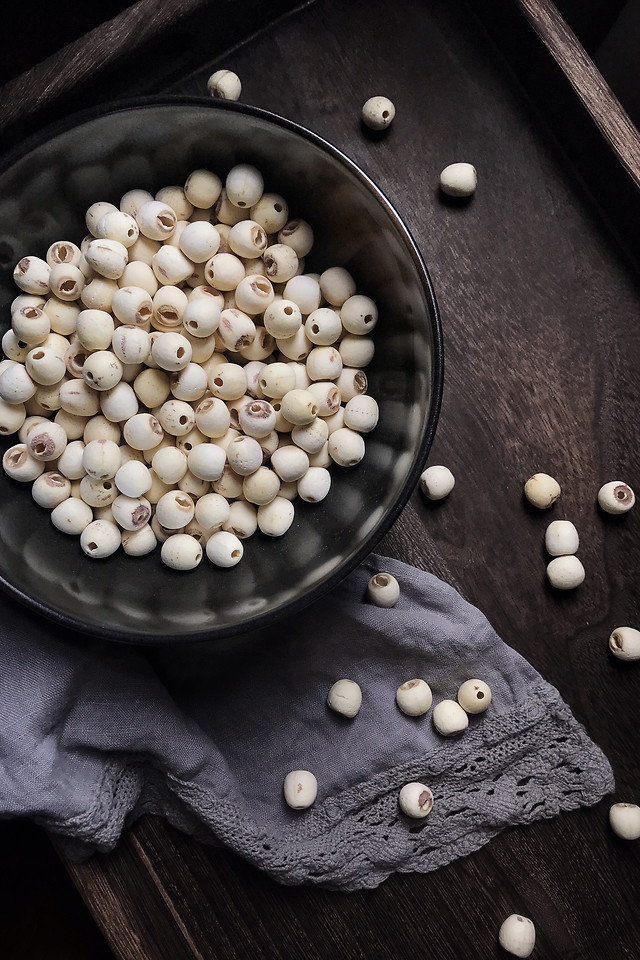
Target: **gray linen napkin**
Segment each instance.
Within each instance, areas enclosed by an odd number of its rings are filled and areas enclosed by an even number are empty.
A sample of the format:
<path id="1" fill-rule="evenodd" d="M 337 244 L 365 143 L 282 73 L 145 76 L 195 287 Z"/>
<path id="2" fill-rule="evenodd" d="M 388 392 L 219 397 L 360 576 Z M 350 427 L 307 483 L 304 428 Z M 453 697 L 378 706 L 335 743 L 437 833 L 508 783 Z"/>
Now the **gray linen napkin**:
<path id="1" fill-rule="evenodd" d="M 500 640 L 483 615 L 445 582 L 402 563 L 373 555 L 326 598 L 265 631 L 239 637 L 222 647 L 211 642 L 145 650 L 67 634 L 7 600 L 0 602 L 0 817 L 25 815 L 66 837 L 73 857 L 113 848 L 124 827 L 145 812 L 155 812 L 202 840 L 222 842 L 284 884 L 313 883 L 346 890 L 375 887 L 394 871 L 428 872 L 477 849 L 502 829 L 596 802 L 614 788 L 611 766 L 555 690 L 516 652 Z M 487 681 L 494 697 L 487 713 L 471 718 L 468 731 L 453 739 L 436 733 L 430 717 L 408 718 L 395 706 L 395 691 L 401 683 L 417 676 L 429 681 L 435 701 L 454 697 L 460 683 L 474 676 Z M 309 769 L 318 777 L 318 799 L 309 810 L 291 811 L 283 801 L 283 778 L 292 769 Z M 342 676 L 356 680 L 363 689 L 362 709 L 351 721 L 329 710 L 325 700 L 331 684 Z M 400 786 L 416 779 L 432 788 L 435 808 L 424 820 L 411 820 L 398 811 Z M 396 575 L 402 590 L 395 609 L 380 609 L 366 601 L 366 581 L 381 569 Z"/>

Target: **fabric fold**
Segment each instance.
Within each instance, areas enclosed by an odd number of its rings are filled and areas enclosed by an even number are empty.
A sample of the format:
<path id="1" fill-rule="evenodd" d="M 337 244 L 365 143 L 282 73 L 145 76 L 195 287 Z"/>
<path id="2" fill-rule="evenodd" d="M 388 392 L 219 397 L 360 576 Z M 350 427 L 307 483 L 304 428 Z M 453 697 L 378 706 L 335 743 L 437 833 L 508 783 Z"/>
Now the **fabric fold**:
<path id="1" fill-rule="evenodd" d="M 67 635 L 6 600 L 0 646 L 4 669 L 0 682 L 0 816 L 27 815 L 67 838 L 68 850 L 75 858 L 114 848 L 124 828 L 144 812 L 154 812 L 202 841 L 223 843 L 283 884 L 311 883 L 344 890 L 375 887 L 393 872 L 429 872 L 477 849 L 503 829 L 595 803 L 615 788 L 609 763 L 553 687 L 497 635 L 484 616 L 446 583 L 398 561 L 373 555 L 326 598 L 270 628 L 225 641 L 142 649 Z M 407 718 L 394 703 L 398 685 L 419 676 L 432 687 L 434 702 L 455 696 L 461 682 L 475 676 L 487 681 L 494 695 L 487 713 L 471 717 L 467 732 L 445 739 L 434 728 L 430 716 Z M 309 769 L 318 777 L 318 799 L 311 809 L 293 812 L 284 803 L 281 784 L 290 769 Z M 358 681 L 363 691 L 363 707 L 352 721 L 333 713 L 326 705 L 327 690 L 341 676 Z M 397 808 L 399 787 L 413 779 L 428 784 L 434 795 L 434 809 L 424 820 L 410 820 Z M 365 600 L 368 578 L 382 569 L 398 577 L 402 594 L 394 609 L 379 609 Z"/>

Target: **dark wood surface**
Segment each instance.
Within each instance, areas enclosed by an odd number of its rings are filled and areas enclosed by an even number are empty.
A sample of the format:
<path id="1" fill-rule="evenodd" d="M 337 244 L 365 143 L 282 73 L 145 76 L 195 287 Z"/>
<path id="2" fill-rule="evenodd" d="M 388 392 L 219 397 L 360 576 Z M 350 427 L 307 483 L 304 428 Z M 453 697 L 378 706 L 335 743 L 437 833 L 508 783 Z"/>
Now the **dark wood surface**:
<path id="1" fill-rule="evenodd" d="M 528 659 L 557 688 L 614 765 L 616 794 L 592 808 L 503 833 L 477 853 L 427 876 L 395 875 L 373 892 L 346 894 L 278 886 L 228 851 L 195 843 L 151 817 L 128 829 L 116 851 L 67 868 L 117 957 L 129 960 L 244 958 L 486 958 L 502 956 L 496 937 L 501 920 L 512 911 L 526 913 L 537 923 L 539 960 L 636 960 L 640 955 L 640 846 L 616 840 L 606 824 L 610 802 L 640 798 L 638 710 L 640 667 L 613 661 L 606 640 L 616 625 L 640 625 L 638 589 L 640 506 L 623 518 L 610 518 L 596 508 L 597 489 L 606 480 L 624 478 L 640 492 L 638 368 L 640 363 L 638 251 L 608 229 L 608 186 L 592 179 L 587 190 L 563 149 L 555 113 L 546 120 L 533 84 L 520 85 L 513 46 L 506 52 L 493 20 L 489 35 L 465 2 L 403 0 L 392 5 L 316 0 L 255 33 L 245 27 L 246 42 L 212 40 L 211 59 L 193 57 L 187 48 L 176 54 L 163 78 L 157 64 L 147 70 L 130 57 L 114 88 L 118 94 L 162 90 L 203 94 L 207 75 L 219 65 L 235 69 L 243 79 L 243 99 L 303 123 L 341 147 L 372 176 L 404 217 L 428 263 L 442 310 L 446 357 L 445 396 L 430 462 L 450 465 L 458 481 L 449 499 L 430 505 L 416 492 L 379 550 L 442 576 L 485 612 L 500 635 Z M 66 109 L 70 89 L 79 103 L 107 98 L 90 65 L 89 47 L 74 47 L 80 79 L 76 88 L 66 59 L 59 60 L 59 90 L 36 109 L 35 79 L 56 74 L 52 62 L 12 88 L 0 118 L 10 139 Z M 545 582 L 544 530 L 550 518 L 573 519 L 580 532 L 586 582 L 573 593 L 555 593 Z M 436 187 L 440 169 L 453 160 L 468 160 L 478 166 L 479 190 L 467 204 L 443 202 Z M 539 469 L 554 474 L 563 486 L 562 499 L 547 515 L 528 507 L 521 496 L 524 480 Z M 384 138 L 367 137 L 358 122 L 361 103 L 376 92 L 393 98 L 397 117 Z M 149 35 L 156 32 L 145 0 L 131 14 Z M 125 21 L 113 22 L 111 43 L 130 35 Z M 159 19 L 172 17 L 168 4 L 159 4 Z M 527 4 L 541 14 L 550 6 Z M 633 149 L 633 130 L 623 145 Z"/>

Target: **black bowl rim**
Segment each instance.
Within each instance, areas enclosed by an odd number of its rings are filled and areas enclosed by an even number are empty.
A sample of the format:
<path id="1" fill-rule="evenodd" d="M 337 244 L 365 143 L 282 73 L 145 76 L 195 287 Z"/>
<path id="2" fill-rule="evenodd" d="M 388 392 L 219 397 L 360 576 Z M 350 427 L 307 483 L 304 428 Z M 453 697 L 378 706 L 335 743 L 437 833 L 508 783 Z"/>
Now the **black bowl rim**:
<path id="1" fill-rule="evenodd" d="M 433 346 L 432 365 L 432 401 L 421 443 L 412 468 L 394 505 L 376 527 L 367 535 L 358 549 L 331 574 L 302 596 L 291 600 L 276 611 L 268 611 L 246 621 L 224 627 L 179 634 L 150 634 L 134 629 L 128 632 L 105 625 L 102 629 L 92 628 L 89 632 L 84 621 L 72 614 L 52 609 L 0 575 L 0 589 L 50 621 L 82 633 L 113 641 L 151 646 L 169 643 L 188 643 L 210 641 L 259 630 L 284 617 L 292 615 L 316 601 L 333 589 L 371 553 L 376 544 L 387 533 L 406 505 L 415 488 L 432 444 L 441 409 L 444 381 L 444 349 L 441 317 L 432 281 L 428 269 L 412 235 L 392 203 L 368 175 L 339 148 L 304 126 L 265 109 L 238 102 L 183 95 L 152 95 L 118 100 L 75 112 L 42 128 L 0 157 L 0 173 L 5 172 L 16 162 L 51 139 L 79 125 L 111 114 L 154 107 L 188 106 L 237 112 L 274 124 L 309 141 L 345 166 L 380 202 L 403 237 L 416 267 L 431 306 Z"/>

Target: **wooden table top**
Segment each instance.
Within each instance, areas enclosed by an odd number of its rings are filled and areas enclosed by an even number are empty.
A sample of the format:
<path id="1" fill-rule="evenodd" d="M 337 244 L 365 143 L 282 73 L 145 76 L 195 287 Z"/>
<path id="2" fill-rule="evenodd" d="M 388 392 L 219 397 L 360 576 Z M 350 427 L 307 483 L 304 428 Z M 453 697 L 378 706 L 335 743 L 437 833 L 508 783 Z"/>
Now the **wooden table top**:
<path id="1" fill-rule="evenodd" d="M 284 2 L 272 8 L 273 24 L 259 4 L 182 5 L 144 1 L 73 48 L 73 57 L 58 57 L 7 87 L 0 117 L 8 142 L 74 106 L 152 90 L 204 95 L 207 76 L 222 65 L 236 71 L 243 81 L 243 100 L 298 121 L 333 142 L 355 160 L 384 191 L 406 222 L 429 268 L 443 316 L 446 374 L 442 412 L 429 462 L 447 464 L 456 476 L 455 490 L 443 503 L 428 503 L 417 490 L 378 550 L 442 577 L 485 613 L 498 633 L 555 686 L 613 765 L 617 792 L 596 806 L 504 832 L 476 853 L 428 875 L 394 875 L 374 891 L 346 894 L 277 885 L 227 850 L 198 843 L 149 816 L 129 828 L 114 852 L 67 867 L 117 957 L 127 960 L 235 958 L 452 958 L 500 957 L 496 933 L 505 915 L 520 911 L 536 921 L 538 960 L 636 960 L 640 955 L 640 846 L 617 839 L 608 828 L 608 808 L 616 800 L 640 801 L 638 700 L 640 668 L 611 658 L 606 646 L 611 629 L 624 624 L 639 627 L 640 507 L 620 519 L 603 514 L 596 505 L 597 490 L 606 481 L 623 478 L 640 492 L 640 292 L 636 249 L 609 228 L 608 185 L 583 181 L 562 147 L 562 130 L 545 122 L 544 101 L 513 72 L 518 54 L 511 46 L 505 56 L 465 2 L 401 0 L 392 5 L 317 0 L 290 11 Z M 555 592 L 545 581 L 544 529 L 556 518 L 572 519 L 579 531 L 586 581 L 575 592 Z M 456 159 L 474 163 L 479 173 L 478 192 L 468 204 L 445 203 L 437 188 L 440 169 Z M 382 93 L 396 102 L 396 120 L 383 138 L 368 137 L 359 124 L 360 105 L 370 96 Z M 522 497 L 523 482 L 538 470 L 553 474 L 562 485 L 562 499 L 546 514 L 529 507 Z M 153 52 L 143 64 L 125 53 L 132 35 Z M 193 24 L 211 27 L 215 5 L 221 23 L 205 40 Z"/>

